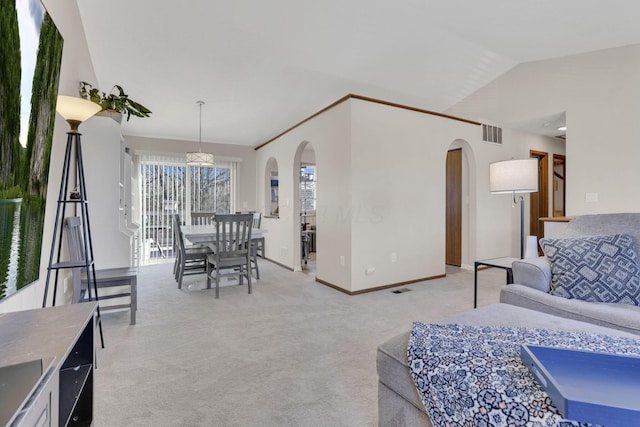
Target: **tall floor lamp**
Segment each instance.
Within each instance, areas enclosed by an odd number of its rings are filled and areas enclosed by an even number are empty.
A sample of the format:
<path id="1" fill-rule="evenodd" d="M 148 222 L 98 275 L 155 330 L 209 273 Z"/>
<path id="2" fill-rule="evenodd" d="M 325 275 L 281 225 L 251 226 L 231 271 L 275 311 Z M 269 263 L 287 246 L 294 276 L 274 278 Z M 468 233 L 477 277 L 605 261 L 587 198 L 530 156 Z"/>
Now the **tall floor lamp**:
<path id="1" fill-rule="evenodd" d="M 98 293 L 88 210 L 81 144 L 81 134 L 78 129 L 80 124 L 100 111 L 101 107 L 91 101 L 79 98 L 66 96 L 57 96 L 56 111 L 66 120 L 70 127 L 67 133 L 67 141 L 61 181 L 56 211 L 56 215 L 42 306 L 46 308 L 51 273 L 54 272 L 54 285 L 52 301 L 52 305 L 55 306 L 60 269 L 84 268 L 87 278 L 87 284 L 88 299 L 91 300 L 91 287 L 93 283 L 96 301 L 98 300 Z M 67 204 L 79 207 L 82 226 L 82 235 L 81 239 L 84 252 L 82 261 L 61 261 L 62 241 Z M 97 321 L 100 333 L 102 347 L 104 348 L 100 310 L 98 305 L 97 310 Z M 77 180 L 78 192 L 73 196 L 69 193 L 70 185 L 76 185 L 72 180 Z"/>
<path id="2" fill-rule="evenodd" d="M 513 193 L 513 205 L 520 203 L 521 216 L 520 233 L 521 237 L 520 246 L 520 257 L 524 259 L 524 197 L 521 193 L 529 193 L 538 191 L 538 160 L 534 158 L 529 159 L 513 160 L 494 162 L 490 164 L 490 191 L 494 194 Z M 521 194 L 516 198 L 516 193 Z"/>

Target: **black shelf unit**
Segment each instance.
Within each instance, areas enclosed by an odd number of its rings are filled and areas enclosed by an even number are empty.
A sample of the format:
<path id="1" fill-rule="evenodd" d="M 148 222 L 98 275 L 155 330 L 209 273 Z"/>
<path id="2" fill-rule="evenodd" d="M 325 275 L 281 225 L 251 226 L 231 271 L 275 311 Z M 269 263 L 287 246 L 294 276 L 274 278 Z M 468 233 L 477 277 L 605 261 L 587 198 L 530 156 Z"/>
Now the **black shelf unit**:
<path id="1" fill-rule="evenodd" d="M 92 328 L 94 322 L 89 322 L 83 331 L 60 368 L 59 377 L 59 426 L 91 426 L 93 418 L 93 370 L 94 348 Z"/>
<path id="2" fill-rule="evenodd" d="M 95 300 L 98 301 L 98 291 L 94 261 L 94 255 L 92 241 L 86 190 L 80 133 L 75 125 L 67 134 L 67 140 L 55 220 L 42 306 L 46 307 L 52 271 L 54 274 L 52 303 L 55 307 L 58 285 L 59 273 L 61 269 L 83 268 L 86 273 L 88 280 L 88 301 L 92 300 L 91 290 L 93 286 Z M 83 262 L 61 261 L 62 244 L 66 211 L 69 204 L 79 208 L 82 225 L 82 236 L 84 253 Z M 104 340 L 99 305 L 97 311 L 97 322 L 99 329 L 102 349 L 104 347 Z M 74 191 L 70 194 L 70 180 L 73 176 L 74 180 Z"/>

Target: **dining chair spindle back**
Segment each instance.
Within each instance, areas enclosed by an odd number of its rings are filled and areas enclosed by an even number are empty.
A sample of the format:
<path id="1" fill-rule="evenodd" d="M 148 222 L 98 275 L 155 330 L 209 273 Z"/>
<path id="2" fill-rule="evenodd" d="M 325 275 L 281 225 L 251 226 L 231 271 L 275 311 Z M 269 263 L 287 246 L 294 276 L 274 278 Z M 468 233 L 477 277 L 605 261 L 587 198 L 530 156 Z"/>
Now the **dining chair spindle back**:
<path id="1" fill-rule="evenodd" d="M 174 272 L 178 285 L 178 289 L 182 289 L 182 283 L 183 277 L 187 275 L 202 274 L 206 273 L 206 257 L 213 252 L 210 248 L 198 245 L 186 246 L 183 234 L 180 228 L 180 222 L 179 215 L 175 214 L 173 227 L 174 231 L 174 240 L 177 245 L 177 252 Z"/>
<path id="2" fill-rule="evenodd" d="M 247 278 L 248 288 L 248 294 L 252 293 L 250 250 L 250 239 L 253 221 L 253 214 L 218 214 L 215 218 L 214 225 L 216 232 L 216 236 L 212 254 L 207 257 L 207 288 L 211 288 L 211 281 L 214 280 L 216 285 L 216 298 L 219 298 L 219 287 L 221 277 L 237 277 L 240 285 L 244 284 L 242 279 Z"/>
<path id="3" fill-rule="evenodd" d="M 208 225 L 213 223 L 215 216 L 215 212 L 191 212 L 191 225 Z"/>

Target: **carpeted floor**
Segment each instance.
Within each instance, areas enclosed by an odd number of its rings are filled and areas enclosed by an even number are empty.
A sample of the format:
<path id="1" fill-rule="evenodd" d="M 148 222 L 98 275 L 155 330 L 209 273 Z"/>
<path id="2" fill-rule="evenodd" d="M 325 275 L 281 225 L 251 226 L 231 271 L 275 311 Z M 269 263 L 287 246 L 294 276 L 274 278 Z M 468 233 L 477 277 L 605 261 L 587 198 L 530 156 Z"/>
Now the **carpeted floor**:
<path id="1" fill-rule="evenodd" d="M 267 261 L 260 260 L 261 280 L 254 282 L 254 293 L 248 296 L 246 286 L 221 287 L 220 299 L 214 299 L 214 290 L 202 290 L 205 276 L 188 276 L 179 291 L 171 273 L 172 264 L 142 267 L 139 276 L 137 325 L 129 326 L 129 311 L 103 313 L 103 325 L 106 348 L 96 350 L 94 426 L 243 426 L 377 426 L 377 395 L 376 348 L 383 341 L 410 328 L 413 320 L 431 322 L 473 307 L 473 272 L 448 267 L 446 278 L 408 285 L 409 292 L 395 294 L 388 290 L 349 296 L 315 282 L 312 275 L 288 271 Z M 497 302 L 500 287 L 506 282 L 504 270 L 490 269 L 479 272 L 479 306 Z"/>

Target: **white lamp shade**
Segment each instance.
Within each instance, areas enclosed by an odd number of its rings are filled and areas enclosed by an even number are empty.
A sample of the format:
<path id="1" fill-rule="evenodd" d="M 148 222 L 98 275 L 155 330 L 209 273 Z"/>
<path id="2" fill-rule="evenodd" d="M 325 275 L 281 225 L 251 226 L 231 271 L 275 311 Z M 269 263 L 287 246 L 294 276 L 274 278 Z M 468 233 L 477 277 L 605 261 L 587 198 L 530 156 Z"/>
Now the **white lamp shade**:
<path id="1" fill-rule="evenodd" d="M 538 160 L 532 157 L 531 159 L 513 160 L 494 162 L 490 164 L 490 191 L 493 193 L 529 193 L 538 191 Z"/>
<path id="2" fill-rule="evenodd" d="M 212 166 L 214 163 L 214 155 L 210 153 L 196 152 L 186 153 L 186 163 L 191 166 Z"/>
<path id="3" fill-rule="evenodd" d="M 76 97 L 66 96 L 58 96 L 57 99 L 56 110 L 66 121 L 73 120 L 71 121 L 83 122 L 97 113 L 102 109 L 100 105 L 88 100 Z"/>

